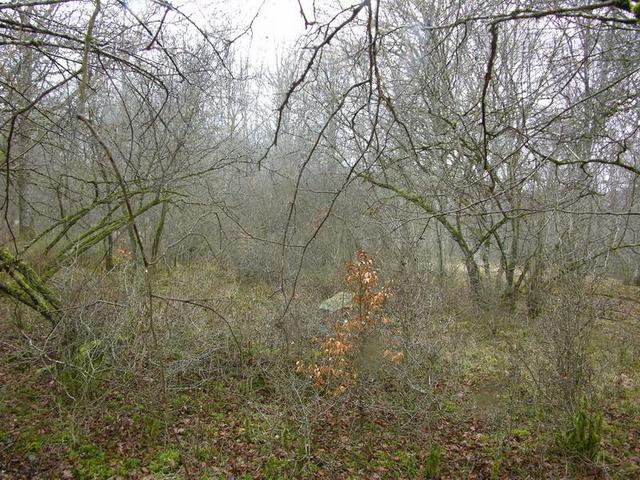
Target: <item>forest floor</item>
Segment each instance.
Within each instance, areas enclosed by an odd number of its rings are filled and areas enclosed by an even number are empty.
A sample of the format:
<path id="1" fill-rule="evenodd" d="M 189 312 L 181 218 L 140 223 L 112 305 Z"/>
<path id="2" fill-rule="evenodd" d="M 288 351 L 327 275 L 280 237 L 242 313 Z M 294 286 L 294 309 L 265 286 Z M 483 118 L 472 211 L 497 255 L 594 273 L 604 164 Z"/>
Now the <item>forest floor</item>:
<path id="1" fill-rule="evenodd" d="M 496 335 L 475 332 L 465 321 L 460 327 L 471 340 L 466 342 L 464 367 L 439 376 L 428 392 L 400 390 L 390 382 L 356 396 L 352 391 L 338 397 L 315 393 L 296 378 L 294 362 L 247 344 L 242 364 L 235 363 L 185 387 L 175 384 L 163 390 L 157 377 L 110 371 L 96 379 L 82 401 L 72 401 L 59 373 L 39 355 L 25 353 L 25 336 L 8 318 L 0 319 L 0 479 L 127 479 L 286 479 L 309 478 L 340 479 L 411 479 L 640 478 L 640 359 L 636 352 L 623 362 L 629 367 L 616 373 L 615 388 L 608 389 L 599 407 L 605 419 L 597 458 L 589 460 L 558 447 L 558 426 L 536 402 L 513 402 L 514 389 L 505 385 L 508 359 L 498 353 L 512 341 L 508 332 Z M 618 351 L 618 325 L 599 329 L 598 348 Z M 611 299 L 611 311 L 639 326 L 637 312 L 620 300 Z M 45 341 L 31 330 L 29 342 Z"/>

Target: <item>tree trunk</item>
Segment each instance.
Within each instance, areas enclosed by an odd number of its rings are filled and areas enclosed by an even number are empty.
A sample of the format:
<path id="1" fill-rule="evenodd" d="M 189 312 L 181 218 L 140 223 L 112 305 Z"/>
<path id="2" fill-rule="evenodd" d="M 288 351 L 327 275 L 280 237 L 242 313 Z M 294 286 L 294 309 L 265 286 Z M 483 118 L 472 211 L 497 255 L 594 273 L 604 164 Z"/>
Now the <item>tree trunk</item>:
<path id="1" fill-rule="evenodd" d="M 161 241 L 164 230 L 166 217 L 168 208 L 166 202 L 162 204 L 159 221 L 155 232 L 151 255 L 151 263 L 155 263 L 158 255 Z"/>
<path id="2" fill-rule="evenodd" d="M 479 301 L 481 298 L 481 285 L 480 270 L 478 265 L 473 256 L 474 255 L 467 255 L 465 259 L 465 265 L 469 282 L 469 284 L 472 296 L 475 301 Z"/>
<path id="3" fill-rule="evenodd" d="M 636 266 L 632 282 L 634 286 L 640 286 L 640 265 L 636 265 Z"/>
<path id="4" fill-rule="evenodd" d="M 436 235 L 437 245 L 438 267 L 438 274 L 440 278 L 444 278 L 444 258 L 443 245 L 442 236 L 440 230 L 440 226 L 436 223 Z"/>
<path id="5" fill-rule="evenodd" d="M 483 255 L 482 255 L 484 274 L 486 279 L 489 280 L 491 277 L 490 253 L 490 244 L 487 240 L 484 247 L 483 248 Z"/>
<path id="6" fill-rule="evenodd" d="M 136 270 L 138 263 L 138 243 L 137 243 L 134 230 L 131 224 L 127 225 L 127 229 L 129 240 L 129 247 L 131 255 L 131 265 L 134 271 Z"/>
<path id="7" fill-rule="evenodd" d="M 543 266 L 540 260 L 534 260 L 534 266 L 531 272 L 528 284 L 526 302 L 527 300 L 527 310 L 530 318 L 535 318 L 541 313 L 542 307 L 542 291 L 543 293 L 542 282 Z"/>
<path id="8" fill-rule="evenodd" d="M 28 194 L 28 184 L 26 171 L 21 171 L 17 173 L 17 180 L 16 184 L 17 188 L 17 207 L 18 233 L 20 238 L 24 240 L 29 239 L 32 235 L 32 230 L 29 225 L 28 204 L 27 200 Z"/>
<path id="9" fill-rule="evenodd" d="M 105 263 L 105 270 L 109 273 L 114 267 L 114 263 L 113 248 L 114 244 L 113 239 L 113 234 L 109 234 L 105 240 L 106 244 Z"/>
<path id="10" fill-rule="evenodd" d="M 16 175 L 17 212 L 18 234 L 22 239 L 27 239 L 34 235 L 29 225 L 28 196 L 28 172 L 30 152 L 30 129 L 27 111 L 17 117 L 14 125 L 13 148 L 13 162 Z M 17 84 L 19 96 L 17 103 L 21 108 L 29 103 L 32 96 L 34 63 L 33 54 L 33 49 L 26 47 L 19 48 L 20 56 L 18 65 Z M 20 21 L 29 25 L 32 8 L 28 8 L 20 12 Z M 25 33 L 21 33 L 20 38 L 26 41 L 29 35 Z"/>

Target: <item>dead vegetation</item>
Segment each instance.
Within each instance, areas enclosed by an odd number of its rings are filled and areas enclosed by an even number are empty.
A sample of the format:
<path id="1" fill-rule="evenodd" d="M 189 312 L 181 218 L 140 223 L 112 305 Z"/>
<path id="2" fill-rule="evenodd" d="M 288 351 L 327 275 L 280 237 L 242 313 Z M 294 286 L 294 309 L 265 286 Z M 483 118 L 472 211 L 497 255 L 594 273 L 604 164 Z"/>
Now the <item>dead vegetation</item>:
<path id="1" fill-rule="evenodd" d="M 611 316 L 638 292 L 615 282 L 606 282 L 607 297 L 597 293 L 604 288 L 551 292 L 536 319 L 527 318 L 526 307 L 482 312 L 459 296 L 422 284 L 389 290 L 387 302 L 377 294 L 376 283 L 385 279 L 365 257 L 358 257 L 363 270 L 350 270 L 346 283 L 356 281 L 355 305 L 338 319 L 334 332 L 306 334 L 298 329 L 287 346 L 269 319 L 277 318 L 280 305 L 267 284 L 259 281 L 249 283 L 214 266 L 186 266 L 156 274 L 155 342 L 149 332 L 137 273 L 125 270 L 97 276 L 77 269 L 66 280 L 71 307 L 64 318 L 74 319 L 75 345 L 65 343 L 63 329 L 44 330 L 40 319 L 17 305 L 4 304 L 2 328 L 0 465 L 2 478 L 529 478 L 631 478 L 640 473 L 640 428 L 639 345 L 631 317 Z M 321 322 L 317 309 L 323 298 L 311 291 L 300 291 L 297 324 Z"/>

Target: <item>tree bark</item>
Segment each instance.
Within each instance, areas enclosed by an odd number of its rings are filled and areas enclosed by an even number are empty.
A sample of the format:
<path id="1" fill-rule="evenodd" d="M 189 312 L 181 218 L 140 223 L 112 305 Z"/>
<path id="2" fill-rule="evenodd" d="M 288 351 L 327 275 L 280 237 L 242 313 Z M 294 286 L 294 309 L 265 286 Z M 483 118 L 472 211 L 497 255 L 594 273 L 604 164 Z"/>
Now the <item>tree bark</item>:
<path id="1" fill-rule="evenodd" d="M 479 301 L 481 298 L 481 285 L 482 285 L 479 266 L 472 255 L 467 255 L 465 259 L 465 265 L 467 274 L 472 297 L 475 301 Z"/>

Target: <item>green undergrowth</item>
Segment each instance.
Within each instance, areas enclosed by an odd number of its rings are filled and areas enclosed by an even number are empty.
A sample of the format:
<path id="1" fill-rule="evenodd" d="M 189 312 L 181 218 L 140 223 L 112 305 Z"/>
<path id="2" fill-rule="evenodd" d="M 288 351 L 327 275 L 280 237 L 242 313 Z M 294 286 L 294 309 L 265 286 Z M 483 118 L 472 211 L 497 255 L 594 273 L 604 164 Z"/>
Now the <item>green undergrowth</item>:
<path id="1" fill-rule="evenodd" d="M 555 468 L 559 472 L 568 465 L 576 478 L 598 465 L 602 468 L 615 462 L 628 477 L 640 471 L 632 453 L 640 434 L 640 428 L 629 430 L 629 423 L 638 422 L 637 391 L 628 391 L 606 415 L 606 421 L 600 424 L 597 416 L 586 422 L 584 415 L 575 417 L 560 434 L 540 429 L 534 418 L 513 419 L 510 430 L 462 411 L 434 410 L 431 419 L 424 418 L 412 425 L 372 408 L 360 415 L 347 404 L 338 404 L 314 418 L 297 417 L 302 411 L 290 406 L 283 410 L 280 398 L 274 393 L 264 394 L 263 388 L 247 381 L 242 388 L 232 379 L 214 382 L 196 391 L 172 394 L 165 415 L 153 414 L 144 398 L 140 404 L 118 395 L 105 401 L 101 409 L 64 406 L 63 410 L 73 413 L 74 422 L 59 420 L 62 392 L 23 396 L 3 405 L 0 444 L 15 459 L 10 468 L 37 469 L 54 462 L 54 471 L 80 479 L 105 479 L 117 477 L 187 478 L 184 469 L 194 478 L 224 478 L 229 475 L 244 478 L 286 479 L 299 478 L 369 478 L 373 475 L 383 479 L 457 478 L 461 475 L 486 474 L 488 479 L 531 475 L 540 465 L 530 463 L 532 458 L 543 455 L 548 469 Z M 626 478 L 613 472 L 611 478 Z M 52 403 L 42 403 L 47 396 Z"/>
<path id="2" fill-rule="evenodd" d="M 181 266 L 173 275 L 154 274 L 158 295 L 170 298 L 198 298 L 219 311 L 229 323 L 196 307 L 160 300 L 155 303 L 161 346 L 155 349 L 146 320 L 135 317 L 135 306 L 112 294 L 124 306 L 114 310 L 123 324 L 114 341 L 87 337 L 65 365 L 54 368 L 43 363 L 41 352 L 30 350 L 24 334 L 31 321 L 28 317 L 19 328 L 11 322 L 0 323 L 0 464 L 10 478 L 281 479 L 324 478 L 330 479 L 599 478 L 623 479 L 640 477 L 640 365 L 633 341 L 623 349 L 613 328 L 598 329 L 592 344 L 591 358 L 604 358 L 610 370 L 586 407 L 561 410 L 546 402 L 532 365 L 522 363 L 541 354 L 533 339 L 528 338 L 521 315 L 486 325 L 467 312 L 434 338 L 428 330 L 407 341 L 407 361 L 363 381 L 359 397 L 353 392 L 340 396 L 322 394 L 294 370 L 296 360 L 314 361 L 318 354 L 317 340 L 292 338 L 293 344 L 273 341 L 277 333 L 273 321 L 279 304 L 268 284 L 255 278 L 250 281 L 212 266 L 202 269 Z M 138 350 L 117 350 L 131 340 L 149 355 L 137 357 Z M 36 327 L 29 330 L 34 343 L 45 344 Z M 243 353 L 240 357 L 229 330 L 236 334 Z M 434 353 L 420 357 L 420 351 L 435 345 Z M 162 385 L 161 363 L 167 371 L 166 388 Z M 314 293 L 302 292 L 311 306 Z M 110 356 L 114 350 L 126 358 Z M 178 316 L 169 324 L 169 315 Z"/>

